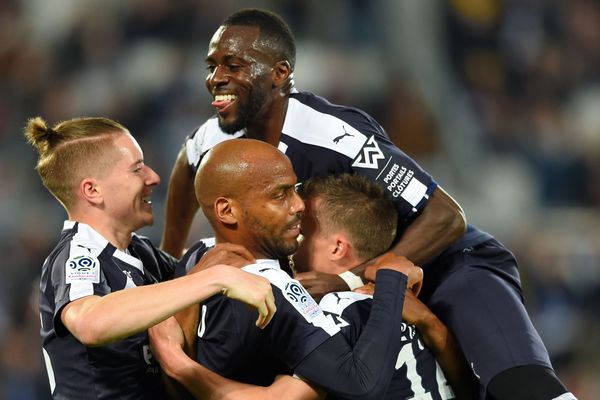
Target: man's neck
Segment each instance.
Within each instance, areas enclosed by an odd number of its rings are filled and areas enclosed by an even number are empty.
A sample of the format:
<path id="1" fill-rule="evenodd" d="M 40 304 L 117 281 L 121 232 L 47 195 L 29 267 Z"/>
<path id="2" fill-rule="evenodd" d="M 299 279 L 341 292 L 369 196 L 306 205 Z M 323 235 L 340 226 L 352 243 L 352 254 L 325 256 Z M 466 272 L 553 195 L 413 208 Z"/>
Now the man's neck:
<path id="1" fill-rule="evenodd" d="M 106 218 L 98 220 L 93 218 L 86 218 L 86 216 L 81 216 L 69 215 L 69 219 L 75 221 L 88 225 L 97 232 L 105 239 L 119 250 L 125 250 L 130 244 L 133 232 L 129 230 L 120 228 L 112 224 L 110 224 Z"/>
<path id="2" fill-rule="evenodd" d="M 246 126 L 246 137 L 263 141 L 268 143 L 276 147 L 278 146 L 286 116 L 289 98 L 288 95 L 275 100 L 269 108 L 267 112 L 261 114 Z"/>

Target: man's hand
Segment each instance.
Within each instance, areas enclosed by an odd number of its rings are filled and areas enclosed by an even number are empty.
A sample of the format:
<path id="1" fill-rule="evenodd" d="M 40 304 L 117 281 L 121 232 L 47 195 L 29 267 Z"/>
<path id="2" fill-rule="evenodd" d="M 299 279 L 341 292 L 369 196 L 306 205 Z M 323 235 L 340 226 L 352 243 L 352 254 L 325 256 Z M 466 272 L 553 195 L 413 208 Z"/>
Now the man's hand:
<path id="1" fill-rule="evenodd" d="M 403 308 L 403 320 L 408 323 L 416 326 L 419 328 L 424 328 L 428 324 L 431 319 L 438 319 L 433 313 L 424 303 L 420 301 L 412 291 L 407 290 L 405 296 Z"/>
<path id="2" fill-rule="evenodd" d="M 247 304 L 252 307 L 257 309 L 259 316 L 256 322 L 256 326 L 262 329 L 270 322 L 276 310 L 274 298 L 270 282 L 264 278 L 230 266 L 221 265 L 218 267 L 224 271 L 219 271 L 222 275 L 224 282 L 224 286 L 222 290 L 223 295 Z"/>
<path id="3" fill-rule="evenodd" d="M 346 284 L 338 275 L 330 274 L 314 271 L 309 271 L 307 272 L 299 273 L 295 276 L 316 301 L 318 301 L 325 295 L 331 292 L 348 290 L 348 286 Z"/>
<path id="4" fill-rule="evenodd" d="M 205 253 L 198 262 L 188 273 L 194 273 L 219 264 L 224 264 L 240 268 L 257 262 L 250 252 L 244 246 L 228 243 L 219 243 Z"/>
<path id="5" fill-rule="evenodd" d="M 405 274 L 408 278 L 407 288 L 409 288 L 416 296 L 420 292 L 423 280 L 423 271 L 420 267 L 416 266 L 404 256 L 398 256 L 391 252 L 387 252 L 377 257 L 369 262 L 364 273 L 365 279 L 374 283 L 377 270 L 382 269 L 392 269 Z"/>
<path id="6" fill-rule="evenodd" d="M 373 282 L 369 282 L 364 285 L 353 290 L 353 292 L 359 293 L 367 295 L 374 295 L 375 289 L 375 285 Z"/>

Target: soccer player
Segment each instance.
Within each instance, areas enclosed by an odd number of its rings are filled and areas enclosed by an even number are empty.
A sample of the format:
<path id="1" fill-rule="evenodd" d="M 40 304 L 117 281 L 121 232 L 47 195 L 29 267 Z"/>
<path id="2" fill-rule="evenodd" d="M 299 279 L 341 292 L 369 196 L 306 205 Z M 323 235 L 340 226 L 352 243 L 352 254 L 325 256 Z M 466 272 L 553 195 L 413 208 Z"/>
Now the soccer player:
<path id="1" fill-rule="evenodd" d="M 157 366 L 149 353 L 146 329 L 182 309 L 218 293 L 246 302 L 259 310 L 258 326 L 264 328 L 276 311 L 269 281 L 230 266 L 220 264 L 182 278 L 160 283 L 173 275 L 176 260 L 158 250 L 146 239 L 133 232 L 153 222 L 151 199 L 153 189 L 159 182 L 159 176 L 144 163 L 142 151 L 131 134 L 120 123 L 104 118 L 77 118 L 65 121 L 51 128 L 40 117 L 29 120 L 24 133 L 26 138 L 38 151 L 39 157 L 36 168 L 44 185 L 66 209 L 68 215 L 58 243 L 43 264 L 40 286 L 40 304 L 42 345 L 53 398 L 58 399 L 85 399 L 108 398 L 131 399 L 164 399 Z M 198 267 L 214 265 L 220 258 L 217 254 Z"/>
<path id="2" fill-rule="evenodd" d="M 244 267 L 248 271 L 267 277 L 272 282 L 277 312 L 266 329 L 262 331 L 251 325 L 247 308 L 222 296 L 215 296 L 203 302 L 199 314 L 199 323 L 190 329 L 197 334 L 196 360 L 211 370 L 228 378 L 257 385 L 270 385 L 277 375 L 295 373 L 326 391 L 348 399 L 381 398 L 389 383 L 400 346 L 402 307 L 405 289 L 419 283 L 421 278 L 420 269 L 403 257 L 387 254 L 377 262 L 377 286 L 369 319 L 364 326 L 363 334 L 351 345 L 300 284 L 284 271 L 280 262 L 296 251 L 304 203 L 295 190 L 296 177 L 289 159 L 274 147 L 261 141 L 246 139 L 223 142 L 212 148 L 202 161 L 196 176 L 197 194 L 203 210 L 214 231 L 216 243 L 227 242 L 244 246 L 257 260 L 256 264 Z M 187 364 L 182 376 L 177 373 L 173 377 L 188 385 L 200 385 L 187 388 L 198 397 L 202 394 L 202 383 L 190 378 Z M 201 240 L 182 258 L 182 265 L 195 263 L 207 248 Z"/>
<path id="3" fill-rule="evenodd" d="M 379 185 L 359 175 L 342 174 L 342 175 L 308 179 L 299 191 L 305 202 L 305 212 L 301 226 L 303 238 L 294 257 L 294 263 L 298 272 L 313 270 L 334 274 L 340 274 L 387 251 L 395 239 L 397 226 L 397 213 L 393 203 Z M 420 398 L 453 399 L 455 394 L 448 386 L 447 379 L 454 390 L 457 399 L 474 399 L 477 393 L 475 377 L 469 368 L 452 336 L 441 321 L 411 292 L 407 290 L 403 312 L 402 338 L 403 344 L 396 362 L 394 375 L 384 398 L 389 399 Z M 324 312 L 334 320 L 351 343 L 360 335 L 371 306 L 371 296 L 347 291 L 327 294 L 319 303 Z"/>
<path id="4" fill-rule="evenodd" d="M 393 200 L 399 212 L 398 238 L 393 251 L 424 267 L 426 279 L 421 298 L 453 333 L 475 374 L 479 377 L 481 398 L 508 399 L 574 399 L 554 373 L 547 352 L 523 305 L 517 262 L 511 252 L 490 235 L 466 223 L 461 208 L 434 180 L 430 175 L 392 143 L 383 129 L 372 117 L 357 109 L 333 104 L 311 93 L 299 91 L 294 87 L 295 41 L 290 29 L 280 17 L 266 10 L 240 10 L 226 19 L 213 35 L 208 47 L 206 87 L 212 96 L 217 115 L 204 123 L 187 139 L 175 163 L 169 183 L 165 226 L 162 247 L 173 254 L 180 255 L 193 218 L 198 208 L 194 198 L 193 179 L 195 171 L 207 150 L 219 142 L 241 137 L 259 139 L 276 146 L 290 158 L 300 183 L 313 176 L 347 173 L 360 174 L 380 184 Z M 342 276 L 310 273 L 299 278 L 312 293 L 340 290 L 361 285 L 362 268 L 356 268 Z"/>

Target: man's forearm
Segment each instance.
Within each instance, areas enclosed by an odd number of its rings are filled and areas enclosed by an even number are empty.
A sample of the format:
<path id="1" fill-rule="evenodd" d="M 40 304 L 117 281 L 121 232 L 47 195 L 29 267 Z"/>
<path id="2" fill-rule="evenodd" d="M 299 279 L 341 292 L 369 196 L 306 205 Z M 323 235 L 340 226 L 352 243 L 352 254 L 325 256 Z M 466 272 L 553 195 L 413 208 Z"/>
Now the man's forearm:
<path id="1" fill-rule="evenodd" d="M 174 348 L 170 353 L 168 363 L 161 364 L 169 376 L 181 384 L 195 399 L 226 400 L 277 400 L 281 399 L 296 400 L 317 400 L 323 398 L 323 393 L 301 380 L 287 376 L 283 376 L 278 379 L 269 387 L 265 387 L 241 383 L 221 376 L 188 358 L 181 349 Z"/>
<path id="2" fill-rule="evenodd" d="M 417 265 L 421 265 L 431 260 L 464 235 L 466 228 L 466 220 L 461 207 L 439 186 L 433 193 L 428 203 L 421 213 L 407 228 L 391 250 L 396 254 L 405 256 Z"/>

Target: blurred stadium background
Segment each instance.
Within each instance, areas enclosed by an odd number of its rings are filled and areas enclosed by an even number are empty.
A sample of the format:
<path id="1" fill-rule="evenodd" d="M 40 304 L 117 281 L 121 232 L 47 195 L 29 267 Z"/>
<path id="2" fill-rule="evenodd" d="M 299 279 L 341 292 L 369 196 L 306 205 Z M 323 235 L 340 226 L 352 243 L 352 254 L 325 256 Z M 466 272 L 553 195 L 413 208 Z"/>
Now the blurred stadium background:
<path id="1" fill-rule="evenodd" d="M 41 185 L 34 170 L 35 154 L 22 139 L 22 129 L 28 117 L 39 115 L 52 123 L 76 116 L 104 115 L 118 120 L 128 127 L 141 143 L 148 164 L 156 169 L 163 181 L 155 195 L 156 225 L 141 232 L 160 242 L 165 191 L 172 164 L 185 136 L 213 112 L 204 86 L 206 45 L 223 18 L 241 7 L 265 7 L 279 13 L 288 21 L 298 39 L 298 60 L 295 76 L 297 88 L 315 91 L 333 101 L 365 109 L 381 122 L 395 142 L 424 166 L 462 205 L 470 221 L 495 235 L 513 249 L 520 262 L 526 304 L 548 348 L 559 375 L 580 400 L 600 399 L 600 0 L 281 0 L 277 1 L 135 0 L 0 0 L 0 255 L 0 399 L 49 399 L 47 383 L 41 357 L 37 310 L 36 286 L 42 263 L 57 239 L 65 212 Z M 202 219 L 196 220 L 192 238 L 211 234 Z"/>

